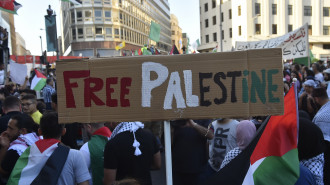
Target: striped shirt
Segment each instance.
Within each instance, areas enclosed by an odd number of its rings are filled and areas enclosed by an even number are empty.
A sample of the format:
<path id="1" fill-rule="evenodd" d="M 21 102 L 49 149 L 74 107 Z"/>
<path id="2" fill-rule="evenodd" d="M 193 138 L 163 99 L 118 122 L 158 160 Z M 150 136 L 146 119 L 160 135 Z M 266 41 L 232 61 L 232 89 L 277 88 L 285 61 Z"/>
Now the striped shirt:
<path id="1" fill-rule="evenodd" d="M 51 97 L 51 95 L 55 93 L 56 92 L 54 88 L 51 86 L 47 84 L 44 88 L 43 91 L 44 102 L 46 103 L 50 103 L 52 102 Z"/>

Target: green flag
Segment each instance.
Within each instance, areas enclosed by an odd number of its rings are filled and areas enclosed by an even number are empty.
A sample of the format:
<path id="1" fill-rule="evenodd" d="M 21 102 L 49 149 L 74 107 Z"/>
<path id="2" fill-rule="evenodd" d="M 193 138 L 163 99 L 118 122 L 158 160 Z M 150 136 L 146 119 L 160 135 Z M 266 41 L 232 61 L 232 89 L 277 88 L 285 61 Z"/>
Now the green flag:
<path id="1" fill-rule="evenodd" d="M 137 50 L 135 50 L 134 56 L 138 56 L 139 55 Z"/>
<path id="2" fill-rule="evenodd" d="M 148 49 L 144 49 L 143 51 L 143 55 L 152 55 L 152 54 Z"/>
<path id="3" fill-rule="evenodd" d="M 160 36 L 160 25 L 152 21 L 150 26 L 150 30 L 149 37 L 150 39 L 156 42 L 159 42 Z"/>
<path id="4" fill-rule="evenodd" d="M 198 47 L 199 45 L 200 47 L 200 42 L 198 38 L 196 41 Z"/>
<path id="5" fill-rule="evenodd" d="M 293 63 L 302 64 L 305 66 L 308 66 L 308 57 L 304 57 L 300 58 L 295 58 L 293 62 Z M 318 59 L 314 58 L 313 54 L 312 53 L 310 49 L 309 52 L 310 55 L 309 57 L 310 59 L 310 63 L 314 63 L 318 61 Z"/>

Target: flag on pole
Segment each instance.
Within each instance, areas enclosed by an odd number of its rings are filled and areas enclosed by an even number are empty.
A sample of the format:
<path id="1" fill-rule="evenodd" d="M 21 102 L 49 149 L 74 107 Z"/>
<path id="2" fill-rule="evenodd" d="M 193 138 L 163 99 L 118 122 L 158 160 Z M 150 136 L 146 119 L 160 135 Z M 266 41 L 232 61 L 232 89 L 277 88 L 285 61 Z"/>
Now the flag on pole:
<path id="1" fill-rule="evenodd" d="M 200 46 L 200 42 L 198 38 L 196 41 L 197 45 L 197 47 Z"/>
<path id="2" fill-rule="evenodd" d="M 80 5 L 83 3 L 79 0 L 62 0 L 60 1 L 66 2 L 70 2 L 76 5 Z"/>
<path id="3" fill-rule="evenodd" d="M 13 0 L 0 0 L 0 10 L 10 13 L 15 14 L 17 14 L 17 10 L 22 7 L 22 5 Z"/>
<path id="4" fill-rule="evenodd" d="M 171 55 L 176 54 L 180 54 L 176 46 L 174 44 L 169 54 Z"/>
<path id="5" fill-rule="evenodd" d="M 121 49 L 125 47 L 125 41 L 123 41 L 123 42 L 116 46 L 115 49 L 117 50 Z"/>
<path id="6" fill-rule="evenodd" d="M 32 89 L 36 91 L 40 91 L 46 84 L 46 79 L 47 79 L 42 73 L 35 69 L 35 75 L 32 80 L 31 85 L 31 89 Z"/>
<path id="7" fill-rule="evenodd" d="M 218 44 L 212 51 L 213 53 L 217 52 L 218 48 Z"/>
<path id="8" fill-rule="evenodd" d="M 144 49 L 143 51 L 143 55 L 152 55 L 152 54 L 148 49 Z"/>
<path id="9" fill-rule="evenodd" d="M 135 50 L 134 56 L 138 56 L 139 54 L 137 50 Z"/>
<path id="10" fill-rule="evenodd" d="M 150 26 L 150 30 L 149 37 L 150 39 L 156 42 L 159 42 L 160 36 L 160 25 L 152 21 Z"/>
<path id="11" fill-rule="evenodd" d="M 285 97 L 284 100 L 284 115 L 280 116 L 272 116 L 267 120 L 263 124 L 255 137 L 248 147 L 227 165 L 216 174 L 202 184 L 215 185 L 221 184 L 242 185 L 258 185 L 269 184 L 273 185 L 278 184 L 295 184 L 299 176 L 299 163 L 297 146 L 298 134 L 298 112 L 296 92 L 296 87 L 293 86 Z"/>

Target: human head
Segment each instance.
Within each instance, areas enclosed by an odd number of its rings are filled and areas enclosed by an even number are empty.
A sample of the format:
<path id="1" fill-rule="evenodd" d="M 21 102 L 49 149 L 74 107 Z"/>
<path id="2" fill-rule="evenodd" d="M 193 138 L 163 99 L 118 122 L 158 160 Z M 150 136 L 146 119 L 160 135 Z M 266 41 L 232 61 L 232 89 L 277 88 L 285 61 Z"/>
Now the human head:
<path id="1" fill-rule="evenodd" d="M 21 101 L 23 97 L 24 96 L 28 94 L 31 94 L 35 96 L 36 96 L 36 91 L 31 89 L 24 89 L 20 90 L 20 97 Z"/>
<path id="2" fill-rule="evenodd" d="M 54 82 L 52 78 L 47 78 L 46 83 L 47 84 L 51 86 L 53 86 L 53 82 Z"/>
<path id="3" fill-rule="evenodd" d="M 59 111 L 57 109 L 57 93 L 56 92 L 52 94 L 51 97 L 52 102 L 51 103 L 52 108 L 55 112 Z"/>
<path id="4" fill-rule="evenodd" d="M 314 75 L 315 75 L 313 71 L 312 70 L 309 70 L 305 71 L 305 77 L 307 80 L 310 79 L 314 79 Z"/>
<path id="5" fill-rule="evenodd" d="M 301 82 L 301 80 L 298 72 L 296 71 L 292 71 L 291 74 L 291 79 L 292 81 L 294 77 L 295 78 L 300 82 Z"/>
<path id="6" fill-rule="evenodd" d="M 103 127 L 104 127 L 104 123 L 85 123 L 87 124 L 83 124 L 83 127 L 86 131 L 89 136 L 93 136 L 91 135 L 97 130 Z"/>
<path id="7" fill-rule="evenodd" d="M 325 88 L 316 88 L 314 89 L 313 90 L 312 95 L 316 103 L 322 106 L 323 106 L 324 103 L 328 102 L 329 98 L 327 92 Z"/>
<path id="8" fill-rule="evenodd" d="M 323 71 L 324 77 L 325 82 L 326 81 L 330 81 L 330 68 L 327 69 Z"/>
<path id="9" fill-rule="evenodd" d="M 311 94 L 313 90 L 316 85 L 317 84 L 313 81 L 315 80 L 308 80 L 306 81 L 305 81 L 303 85 L 304 85 L 304 87 L 305 91 L 309 94 Z"/>
<path id="10" fill-rule="evenodd" d="M 324 152 L 325 147 L 324 144 L 324 139 L 323 134 L 319 127 L 309 120 L 304 118 L 299 118 L 299 126 L 298 147 L 298 156 L 300 161 L 302 160 L 306 160 L 316 156 Z"/>
<path id="11" fill-rule="evenodd" d="M 6 131 L 5 131 L 8 137 L 11 142 L 15 140 L 19 135 L 23 134 L 23 135 L 28 133 L 37 132 L 38 128 L 38 126 L 30 116 L 26 114 L 19 114 L 12 116 L 8 123 L 8 127 Z"/>
<path id="12" fill-rule="evenodd" d="M 317 63 L 313 63 L 312 66 L 313 72 L 316 74 L 321 71 L 320 65 Z"/>
<path id="13" fill-rule="evenodd" d="M 46 112 L 42 117 L 40 121 L 40 125 L 39 134 L 44 136 L 43 137 L 46 139 L 60 139 L 63 134 L 64 136 L 66 129 L 65 131 L 64 124 L 59 124 L 58 121 L 58 114 L 55 112 Z"/>
<path id="14" fill-rule="evenodd" d="M 19 111 L 20 113 L 21 109 L 21 103 L 19 99 L 17 97 L 13 96 L 9 96 L 7 97 L 6 97 L 3 103 L 2 109 L 5 114 L 12 111 Z"/>
<path id="15" fill-rule="evenodd" d="M 237 144 L 240 149 L 243 150 L 247 147 L 254 137 L 256 133 L 256 129 L 255 124 L 248 120 L 244 120 L 238 123 L 240 124 L 237 125 L 236 132 Z"/>
<path id="16" fill-rule="evenodd" d="M 25 113 L 30 115 L 37 111 L 37 101 L 35 96 L 30 94 L 28 94 L 22 98 L 22 111 Z"/>

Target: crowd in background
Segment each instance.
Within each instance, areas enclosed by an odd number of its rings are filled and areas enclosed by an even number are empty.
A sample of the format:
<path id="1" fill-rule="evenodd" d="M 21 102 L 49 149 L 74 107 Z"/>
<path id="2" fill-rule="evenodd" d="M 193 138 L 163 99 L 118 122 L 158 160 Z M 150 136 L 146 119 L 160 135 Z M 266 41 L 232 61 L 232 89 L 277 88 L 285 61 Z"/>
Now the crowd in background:
<path id="1" fill-rule="evenodd" d="M 23 85 L 14 84 L 8 77 L 5 81 L 5 85 L 0 89 L 0 104 L 1 108 L 0 127 L 0 173 L 2 184 L 17 184 L 46 184 L 55 179 L 58 184 L 109 184 L 152 185 L 150 170 L 157 170 L 161 168 L 161 152 L 163 152 L 163 131 L 161 122 L 144 123 L 138 122 L 129 122 L 115 123 L 111 122 L 88 124 L 75 123 L 64 125 L 58 124 L 56 82 L 56 69 L 40 71 L 48 78 L 41 94 L 30 89 L 31 79 L 27 78 Z M 172 136 L 172 149 L 173 181 L 174 185 L 196 185 L 202 182 L 223 168 L 246 148 L 253 139 L 265 117 L 252 117 L 254 118 L 235 119 L 221 118 L 214 120 L 179 120 L 171 122 Z M 309 66 L 285 63 L 283 71 L 284 94 L 288 93 L 291 86 L 295 83 L 298 87 L 299 107 L 299 128 L 298 149 L 300 165 L 300 176 L 296 184 L 329 184 L 330 126 L 330 106 L 329 99 L 330 65 L 320 61 Z M 47 165 L 54 165 L 54 176 L 47 176 L 45 172 Z M 21 166 L 23 161 L 30 161 L 25 166 Z"/>

